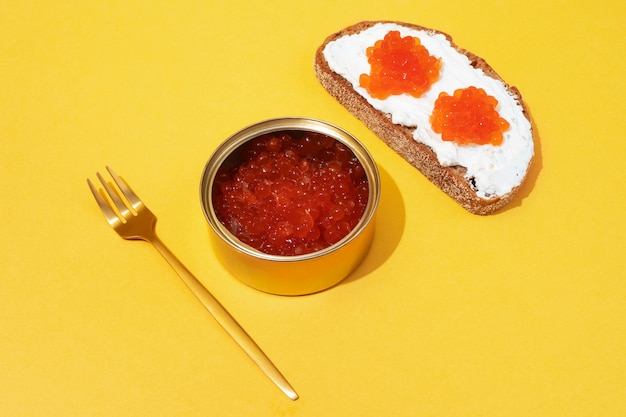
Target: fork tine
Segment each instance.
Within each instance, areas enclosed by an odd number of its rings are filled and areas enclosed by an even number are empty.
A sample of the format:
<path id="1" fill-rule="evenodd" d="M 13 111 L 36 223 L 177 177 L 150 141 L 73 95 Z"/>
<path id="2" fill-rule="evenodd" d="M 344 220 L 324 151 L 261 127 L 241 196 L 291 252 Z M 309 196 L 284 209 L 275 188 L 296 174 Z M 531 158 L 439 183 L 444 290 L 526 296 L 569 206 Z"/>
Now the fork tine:
<path id="1" fill-rule="evenodd" d="M 114 227 L 121 222 L 120 218 L 118 216 L 98 191 L 91 181 L 88 178 L 87 181 L 88 185 L 97 203 L 104 215 L 110 225 Z"/>
<path id="2" fill-rule="evenodd" d="M 122 200 L 117 193 L 102 176 L 100 173 L 96 173 L 97 176 L 104 188 L 106 192 L 122 217 L 122 218 L 126 218 L 129 214 L 131 215 L 133 214 L 128 207 Z"/>
<path id="3" fill-rule="evenodd" d="M 117 185 L 124 196 L 128 201 L 133 209 L 137 212 L 143 205 L 143 203 L 140 198 L 136 195 L 127 183 L 120 177 L 108 166 L 105 167 Z"/>

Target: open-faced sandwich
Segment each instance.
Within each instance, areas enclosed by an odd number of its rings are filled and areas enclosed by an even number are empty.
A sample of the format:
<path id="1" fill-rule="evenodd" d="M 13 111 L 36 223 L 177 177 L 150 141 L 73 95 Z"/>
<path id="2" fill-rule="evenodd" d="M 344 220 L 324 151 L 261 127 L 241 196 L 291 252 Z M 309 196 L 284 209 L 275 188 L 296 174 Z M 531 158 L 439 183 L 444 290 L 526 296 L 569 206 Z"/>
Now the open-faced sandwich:
<path id="1" fill-rule="evenodd" d="M 534 155 L 533 133 L 529 113 L 518 90 L 508 84 L 481 58 L 455 45 L 448 34 L 411 24 L 387 21 L 358 23 L 329 36 L 317 50 L 315 60 L 315 74 L 326 90 L 380 138 L 459 204 L 471 213 L 484 215 L 493 213 L 511 201 L 525 179 Z"/>

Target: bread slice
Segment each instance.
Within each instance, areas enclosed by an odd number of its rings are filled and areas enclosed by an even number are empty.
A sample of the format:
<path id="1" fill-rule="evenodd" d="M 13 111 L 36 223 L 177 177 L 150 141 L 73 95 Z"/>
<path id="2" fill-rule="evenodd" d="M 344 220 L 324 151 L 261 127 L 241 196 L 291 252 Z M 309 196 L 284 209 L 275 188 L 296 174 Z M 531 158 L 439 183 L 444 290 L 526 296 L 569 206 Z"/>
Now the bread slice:
<path id="1" fill-rule="evenodd" d="M 389 21 L 368 21 L 355 24 L 327 37 L 317 50 L 314 63 L 315 74 L 324 88 L 340 103 L 389 146 L 426 176 L 433 183 L 469 212 L 481 215 L 490 215 L 511 201 L 524 181 L 534 154 L 532 132 L 529 113 L 517 88 L 510 86 L 480 57 L 456 46 L 449 35 L 439 31 L 412 24 Z M 332 54 L 332 48 L 343 48 L 335 50 L 335 55 L 340 57 L 349 53 L 354 55 L 355 59 L 343 57 L 345 66 L 357 61 L 367 61 L 363 44 L 357 47 L 353 40 L 367 31 L 377 31 L 378 36 L 386 30 L 395 28 L 419 32 L 422 43 L 433 56 L 438 55 L 428 47 L 428 37 L 436 37 L 436 43 L 447 44 L 446 48 L 461 56 L 442 56 L 442 67 L 440 79 L 452 86 L 446 78 L 446 71 L 452 71 L 459 60 L 466 62 L 469 72 L 475 72 L 479 80 L 487 80 L 491 90 L 502 89 L 499 93 L 508 104 L 513 112 L 508 121 L 512 126 L 512 133 L 507 136 L 506 131 L 504 142 L 508 141 L 504 163 L 516 164 L 512 174 L 506 166 L 502 168 L 511 178 L 505 178 L 505 187 L 498 192 L 479 190 L 474 174 L 471 155 L 465 165 L 449 161 L 435 150 L 438 146 L 463 146 L 448 142 L 444 144 L 440 137 L 433 132 L 426 134 L 418 132 L 420 126 L 394 121 L 396 116 L 377 104 L 382 102 L 371 98 L 365 90 L 359 87 L 358 82 L 342 71 L 330 67 L 336 65 L 327 59 L 326 53 Z M 407 111 L 424 112 L 425 100 L 409 98 L 416 107 Z M 513 156 L 511 161 L 507 162 L 511 146 L 514 151 L 522 149 L 521 156 Z M 498 170 L 485 176 L 488 182 L 492 180 L 499 181 Z M 468 145 L 476 152 L 480 151 L 477 147 L 490 145 Z M 502 157 L 496 164 L 503 164 Z M 430 89 L 435 89 L 437 82 Z"/>

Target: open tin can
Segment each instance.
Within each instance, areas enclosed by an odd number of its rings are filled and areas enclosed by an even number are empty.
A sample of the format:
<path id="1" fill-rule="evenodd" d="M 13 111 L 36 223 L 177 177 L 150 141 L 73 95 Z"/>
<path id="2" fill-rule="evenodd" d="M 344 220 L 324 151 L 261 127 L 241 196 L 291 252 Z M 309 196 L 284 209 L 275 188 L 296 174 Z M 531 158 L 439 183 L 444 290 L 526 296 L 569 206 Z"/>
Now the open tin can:
<path id="1" fill-rule="evenodd" d="M 278 118 L 264 121 L 245 128 L 226 139 L 214 152 L 205 166 L 201 179 L 200 194 L 202 208 L 211 230 L 210 234 L 213 247 L 218 259 L 229 273 L 247 285 L 263 292 L 281 295 L 301 295 L 315 293 L 329 288 L 337 284 L 353 272 L 362 261 L 369 250 L 374 235 L 375 217 L 380 195 L 380 179 L 378 170 L 372 156 L 359 141 L 341 128 L 319 120 L 308 118 Z M 323 249 L 302 255 L 285 256 L 265 253 L 242 242 L 219 221 L 213 202 L 213 190 L 217 174 L 223 164 L 232 162 L 244 144 L 261 136 L 278 132 L 311 132 L 327 136 L 341 143 L 351 150 L 361 164 L 367 178 L 368 188 L 368 197 L 364 212 L 356 225 L 347 235 L 337 242 Z"/>

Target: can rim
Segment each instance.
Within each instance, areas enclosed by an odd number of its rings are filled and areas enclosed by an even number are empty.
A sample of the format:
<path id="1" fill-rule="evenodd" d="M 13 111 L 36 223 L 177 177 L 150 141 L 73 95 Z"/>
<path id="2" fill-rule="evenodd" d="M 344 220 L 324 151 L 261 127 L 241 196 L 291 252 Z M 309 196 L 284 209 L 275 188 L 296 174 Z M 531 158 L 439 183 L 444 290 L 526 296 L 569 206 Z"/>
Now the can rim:
<path id="1" fill-rule="evenodd" d="M 333 124 L 318 119 L 301 117 L 284 117 L 269 119 L 253 124 L 238 131 L 230 136 L 217 147 L 205 165 L 203 171 L 200 186 L 200 197 L 203 213 L 214 233 L 235 250 L 259 259 L 281 262 L 296 262 L 320 257 L 338 250 L 345 246 L 357 237 L 373 219 L 380 199 L 380 175 L 373 157 L 361 142 L 345 130 Z M 368 181 L 369 187 L 368 202 L 361 218 L 355 227 L 341 240 L 321 250 L 306 254 L 289 256 L 268 254 L 243 243 L 224 226 L 218 220 L 212 204 L 211 192 L 217 170 L 230 155 L 245 143 L 264 134 L 285 130 L 307 131 L 325 134 L 349 147 L 364 168 Z"/>

